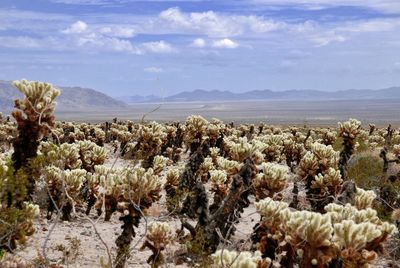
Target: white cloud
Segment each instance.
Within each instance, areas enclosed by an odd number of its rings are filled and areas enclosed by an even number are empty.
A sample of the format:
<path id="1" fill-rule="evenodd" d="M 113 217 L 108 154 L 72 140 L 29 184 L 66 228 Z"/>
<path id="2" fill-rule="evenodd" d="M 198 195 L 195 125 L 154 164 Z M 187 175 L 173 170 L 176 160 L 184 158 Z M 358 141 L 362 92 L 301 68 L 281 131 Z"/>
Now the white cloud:
<path id="1" fill-rule="evenodd" d="M 341 6 L 349 6 L 367 8 L 390 13 L 396 13 L 400 12 L 400 2 L 397 0 L 243 0 L 242 3 L 247 7 L 253 5 L 259 8 L 265 6 L 270 9 L 275 9 L 284 6 L 289 6 L 292 8 L 302 8 L 310 10 L 318 10 Z M 52 2 L 75 5 L 95 5 L 122 4 L 131 2 L 142 1 L 144 0 L 48 0 Z M 150 2 L 200 2 L 203 0 L 147 0 Z"/>
<path id="2" fill-rule="evenodd" d="M 338 27 L 337 30 L 349 32 L 360 33 L 377 32 L 392 31 L 398 29 L 400 29 L 400 19 L 396 18 L 388 18 L 390 19 L 384 18 L 378 18 L 380 19 L 375 19 L 371 20 L 355 22 L 351 22 L 346 23 L 346 25 Z"/>
<path id="3" fill-rule="evenodd" d="M 373 9 L 389 13 L 396 13 L 400 12 L 400 1 L 396 0 L 248 0 L 247 4 L 263 5 L 272 6 L 289 6 L 299 8 L 299 7 L 307 9 L 314 10 L 336 7 L 341 6 L 349 6 L 365 8 Z"/>
<path id="4" fill-rule="evenodd" d="M 49 33 L 52 31 L 57 31 L 67 23 L 71 22 L 71 16 L 64 14 L 53 13 L 45 12 L 36 12 L 24 10 L 20 10 L 12 8 L 0 8 L 0 27 L 6 30 L 16 30 L 20 32 L 26 32 L 26 34 L 37 33 Z"/>
<path id="5" fill-rule="evenodd" d="M 135 54 L 140 54 L 140 50 L 139 52 L 137 48 L 136 49 L 130 41 L 116 38 L 112 38 L 100 37 L 92 36 L 94 37 L 80 37 L 77 41 L 78 46 L 83 47 L 87 49 L 96 49 L 109 51 L 126 52 L 132 53 Z"/>
<path id="6" fill-rule="evenodd" d="M 88 50 L 97 51 L 95 50 L 106 51 L 126 52 L 134 54 L 143 54 L 143 51 L 133 45 L 132 42 L 126 39 L 134 36 L 134 30 L 128 27 L 112 25 L 113 26 L 101 26 L 103 27 L 89 25 L 82 21 L 77 21 L 61 32 L 69 37 L 68 41 L 73 46 Z"/>
<path id="7" fill-rule="evenodd" d="M 298 66 L 298 62 L 291 60 L 283 60 L 282 62 L 281 60 L 279 67 L 281 68 L 279 69 L 287 70 L 292 69 L 297 66 Z"/>
<path id="8" fill-rule="evenodd" d="M 287 56 L 285 56 L 289 59 L 301 59 L 310 57 L 312 54 L 313 53 L 309 53 L 311 52 L 295 49 L 293 49 L 289 51 Z"/>
<path id="9" fill-rule="evenodd" d="M 376 19 L 351 21 L 341 22 L 337 25 L 330 28 L 323 25 L 319 25 L 312 23 L 300 30 L 299 32 L 303 34 L 307 38 L 318 46 L 325 46 L 335 42 L 342 42 L 347 41 L 361 34 L 376 33 L 391 32 L 396 33 L 396 31 L 400 30 L 400 19 L 396 18 L 378 18 Z M 296 31 L 299 27 L 295 27 Z"/>
<path id="10" fill-rule="evenodd" d="M 109 3 L 111 2 L 107 0 L 50 0 L 51 2 L 58 3 L 66 4 L 77 5 L 99 5 Z"/>
<path id="11" fill-rule="evenodd" d="M 105 35 L 110 36 L 124 38 L 131 38 L 135 36 L 135 29 L 129 27 L 119 26 L 108 26 L 104 27 L 99 28 L 99 32 Z"/>
<path id="12" fill-rule="evenodd" d="M 310 37 L 310 41 L 314 42 L 317 46 L 325 46 L 330 44 L 334 42 L 343 42 L 347 40 L 347 38 L 342 35 L 336 33 L 332 31 L 329 31 L 329 32 L 318 34 Z"/>
<path id="13" fill-rule="evenodd" d="M 144 68 L 145 73 L 146 72 L 153 73 L 160 73 L 164 71 L 162 68 L 156 67 L 146 67 L 148 68 Z"/>
<path id="14" fill-rule="evenodd" d="M 178 51 L 180 46 L 200 48 L 227 48 L 250 47 L 254 49 L 260 49 L 259 44 L 269 44 L 276 47 L 280 44 L 288 44 L 291 49 L 296 49 L 296 45 L 320 47 L 361 38 L 361 34 L 367 37 L 369 33 L 390 34 L 396 37 L 400 29 L 400 18 L 394 17 L 388 18 L 354 19 L 324 22 L 310 21 L 291 21 L 283 19 L 276 19 L 272 20 L 261 16 L 233 14 L 210 11 L 204 12 L 185 12 L 177 8 L 170 8 L 154 15 L 135 15 L 113 14 L 91 15 L 85 15 L 85 21 L 79 20 L 74 15 L 68 15 L 0 8 L 0 27 L 8 31 L 15 30 L 19 33 L 2 37 L 8 40 L 10 44 L 0 44 L 1 47 L 38 48 L 65 50 L 88 50 L 92 52 L 103 51 L 113 51 L 136 54 L 155 53 L 170 53 Z M 190 39 L 193 35 L 201 37 L 193 40 L 189 43 L 180 41 L 188 39 L 177 39 L 176 47 L 165 41 L 159 41 L 143 43 L 136 43 L 134 37 L 141 34 L 165 36 L 172 34 L 187 35 Z M 306 1 L 300 0 L 300 3 L 321 3 L 325 0 L 316 0 Z M 52 47 L 42 40 L 49 40 L 48 35 L 52 40 Z M 278 1 L 271 0 L 271 3 L 278 4 Z M 298 56 L 289 54 L 288 58 Z M 291 0 L 281 0 L 285 3 Z M 86 2 L 99 2 L 87 0 Z"/>
<path id="15" fill-rule="evenodd" d="M 36 39 L 26 36 L 16 36 L 18 37 L 12 36 L 0 36 L 0 46 L 4 47 L 15 48 L 39 48 L 43 45 L 42 44 L 41 40 Z"/>
<path id="16" fill-rule="evenodd" d="M 85 22 L 81 21 L 77 21 L 72 24 L 66 29 L 61 32 L 67 34 L 94 34 L 107 36 L 111 37 L 126 38 L 131 38 L 135 36 L 135 30 L 132 26 L 118 25 L 109 25 L 105 26 L 91 25 L 89 30 L 89 25 Z"/>
<path id="17" fill-rule="evenodd" d="M 62 31 L 63 33 L 68 34 L 78 34 L 83 33 L 87 30 L 88 26 L 85 22 L 81 21 L 77 21 L 74 23 L 68 28 Z"/>
<path id="18" fill-rule="evenodd" d="M 168 53 L 175 52 L 175 51 L 171 45 L 171 44 L 168 43 L 162 40 L 161 41 L 151 42 L 142 43 L 141 46 L 145 51 L 147 51 L 155 53 Z"/>
<path id="19" fill-rule="evenodd" d="M 230 39 L 224 38 L 226 39 L 217 40 L 213 42 L 212 46 L 216 48 L 226 48 L 231 49 L 236 48 L 240 45 L 238 43 Z"/>
<path id="20" fill-rule="evenodd" d="M 393 68 L 395 72 L 400 72 L 400 62 L 395 62 Z"/>
<path id="21" fill-rule="evenodd" d="M 213 11 L 201 12 L 194 12 L 188 13 L 182 12 L 179 8 L 175 7 L 162 11 L 159 15 L 160 19 L 165 22 L 160 22 L 160 25 L 165 25 L 165 23 L 174 30 L 180 32 L 187 32 L 203 34 L 213 37 L 228 37 L 241 35 L 248 32 L 257 33 L 263 33 L 281 29 L 287 26 L 282 22 L 278 22 L 271 20 L 267 20 L 262 17 L 255 16 L 231 15 L 220 14 Z"/>
<path id="22" fill-rule="evenodd" d="M 206 46 L 206 42 L 205 40 L 201 38 L 198 38 L 194 40 L 193 41 L 191 44 L 192 48 L 193 47 L 201 48 Z"/>

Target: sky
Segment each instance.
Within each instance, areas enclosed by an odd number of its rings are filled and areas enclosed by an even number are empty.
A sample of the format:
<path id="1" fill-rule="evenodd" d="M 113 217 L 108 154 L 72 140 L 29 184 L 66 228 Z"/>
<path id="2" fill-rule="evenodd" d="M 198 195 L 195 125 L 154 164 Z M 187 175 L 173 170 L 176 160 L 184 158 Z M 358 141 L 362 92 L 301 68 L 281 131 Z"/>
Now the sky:
<path id="1" fill-rule="evenodd" d="M 0 80 L 22 79 L 47 81 L 60 86 L 79 86 L 93 88 L 112 96 L 151 95 L 166 96 L 180 92 L 198 89 L 213 90 L 228 90 L 235 92 L 269 89 L 273 90 L 314 89 L 329 91 L 347 89 L 377 89 L 400 85 L 400 0 L 208 0 L 149 0 L 145 1 L 129 0 L 0 0 Z"/>

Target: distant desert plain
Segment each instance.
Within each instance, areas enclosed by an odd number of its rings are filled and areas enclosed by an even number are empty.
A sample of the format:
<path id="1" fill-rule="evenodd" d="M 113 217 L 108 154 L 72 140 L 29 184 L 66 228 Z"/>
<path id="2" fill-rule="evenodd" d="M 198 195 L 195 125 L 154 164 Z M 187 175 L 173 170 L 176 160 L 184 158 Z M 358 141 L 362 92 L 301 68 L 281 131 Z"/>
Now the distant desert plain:
<path id="1" fill-rule="evenodd" d="M 346 120 L 350 117 L 360 119 L 364 124 L 373 123 L 380 125 L 384 125 L 390 123 L 394 126 L 400 126 L 400 99 L 396 99 L 390 100 L 387 99 L 383 100 L 334 100 L 300 101 L 291 100 L 283 101 L 258 101 L 226 102 L 200 102 L 178 103 L 138 103 L 119 108 L 114 108 L 92 109 L 71 111 L 65 110 L 56 112 L 56 116 L 58 120 L 74 121 L 85 121 L 98 122 L 108 120 L 112 120 L 115 116 L 119 119 L 127 119 L 135 121 L 145 120 L 168 121 L 183 121 L 190 115 L 195 114 L 200 115 L 208 119 L 217 118 L 226 122 L 245 123 L 258 123 L 263 122 L 269 124 L 287 125 L 328 126 L 336 126 L 337 122 Z"/>

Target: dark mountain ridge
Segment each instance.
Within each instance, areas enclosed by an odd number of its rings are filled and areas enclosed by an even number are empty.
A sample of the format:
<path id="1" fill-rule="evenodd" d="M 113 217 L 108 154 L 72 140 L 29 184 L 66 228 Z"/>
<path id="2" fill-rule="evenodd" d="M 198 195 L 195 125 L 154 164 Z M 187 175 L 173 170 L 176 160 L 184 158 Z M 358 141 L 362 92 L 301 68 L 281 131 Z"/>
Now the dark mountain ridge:
<path id="1" fill-rule="evenodd" d="M 61 95 L 57 99 L 57 111 L 68 111 L 103 108 L 115 108 L 127 106 L 125 103 L 114 99 L 102 93 L 92 89 L 77 87 L 58 87 L 61 91 Z M 9 111 L 13 108 L 14 104 L 14 100 L 22 97 L 22 95 L 17 88 L 12 85 L 12 82 L 8 81 L 0 80 L 0 111 Z"/>
<path id="2" fill-rule="evenodd" d="M 144 97 L 136 95 L 137 96 L 126 97 L 119 99 L 129 103 L 152 102 L 195 102 L 200 101 L 204 102 L 221 101 L 239 101 L 262 100 L 315 100 L 354 100 L 361 99 L 365 100 L 376 99 L 400 99 L 400 87 L 393 87 L 379 90 L 361 89 L 353 89 L 330 92 L 306 89 L 304 90 L 288 90 L 284 91 L 262 90 L 255 90 L 242 93 L 234 93 L 230 91 L 212 90 L 208 91 L 208 90 L 199 89 L 192 91 L 186 91 L 163 98 L 152 95 Z"/>

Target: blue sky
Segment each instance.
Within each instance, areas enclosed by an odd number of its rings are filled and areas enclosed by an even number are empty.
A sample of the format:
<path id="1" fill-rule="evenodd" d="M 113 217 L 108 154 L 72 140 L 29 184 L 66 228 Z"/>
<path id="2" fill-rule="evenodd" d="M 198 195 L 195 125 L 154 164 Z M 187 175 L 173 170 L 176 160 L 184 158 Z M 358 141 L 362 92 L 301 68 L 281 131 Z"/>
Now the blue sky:
<path id="1" fill-rule="evenodd" d="M 48 81 L 61 86 L 82 86 L 96 89 L 113 96 L 134 95 L 169 95 L 183 91 L 198 89 L 218 89 L 236 92 L 265 89 L 279 90 L 292 89 L 318 89 L 327 91 L 353 88 L 368 88 L 375 89 L 400 85 L 400 0 L 218 0 L 212 1 L 182 0 L 178 1 L 158 0 L 137 1 L 133 0 L 0 0 L 0 79 L 7 80 L 22 79 Z"/>

